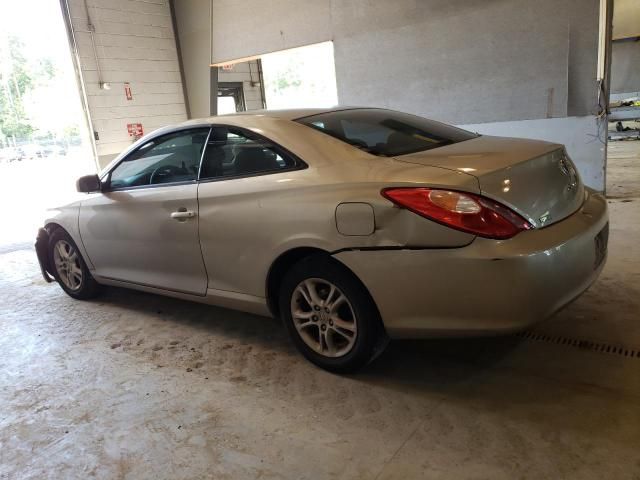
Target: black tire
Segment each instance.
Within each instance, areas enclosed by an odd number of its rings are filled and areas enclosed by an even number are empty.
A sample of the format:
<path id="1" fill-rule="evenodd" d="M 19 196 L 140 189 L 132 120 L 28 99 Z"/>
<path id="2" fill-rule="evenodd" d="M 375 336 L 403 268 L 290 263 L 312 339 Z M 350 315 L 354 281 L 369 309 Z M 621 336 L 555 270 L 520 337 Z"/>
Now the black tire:
<path id="1" fill-rule="evenodd" d="M 92 276 L 77 246 L 69 234 L 63 228 L 58 228 L 50 233 L 48 253 L 49 257 L 49 263 L 54 277 L 62 289 L 70 296 L 75 299 L 84 300 L 94 298 L 99 292 L 100 286 Z M 77 253 L 77 259 L 82 275 L 78 288 L 74 289 L 70 288 L 61 280 L 54 256 L 54 250 L 57 244 L 61 241 L 72 247 Z"/>
<path id="2" fill-rule="evenodd" d="M 348 373 L 357 371 L 372 359 L 384 335 L 384 329 L 375 303 L 362 283 L 348 269 L 328 255 L 314 255 L 298 262 L 287 272 L 279 289 L 279 307 L 282 318 L 294 344 L 309 361 L 326 370 L 337 373 Z M 350 350 L 343 355 L 335 357 L 323 355 L 309 346 L 302 337 L 295 325 L 291 308 L 296 289 L 302 282 L 310 279 L 320 279 L 331 283 L 346 297 L 354 315 L 353 321 L 356 325 L 356 335 Z M 312 336 L 320 333 L 319 326 L 309 324 L 313 332 Z M 319 344 L 324 346 L 328 345 L 320 339 Z"/>

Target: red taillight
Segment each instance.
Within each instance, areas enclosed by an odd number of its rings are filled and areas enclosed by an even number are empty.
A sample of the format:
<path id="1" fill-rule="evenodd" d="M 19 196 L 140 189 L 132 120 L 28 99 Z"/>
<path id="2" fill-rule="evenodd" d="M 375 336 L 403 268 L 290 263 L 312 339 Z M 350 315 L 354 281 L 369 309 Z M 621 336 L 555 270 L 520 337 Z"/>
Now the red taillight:
<path id="1" fill-rule="evenodd" d="M 425 188 L 413 188 L 390 188 L 382 190 L 382 195 L 397 205 L 405 208 L 417 214 L 452 228 L 488 238 L 499 239 L 506 239 L 532 227 L 525 219 L 501 204 L 478 195 L 464 192 Z"/>

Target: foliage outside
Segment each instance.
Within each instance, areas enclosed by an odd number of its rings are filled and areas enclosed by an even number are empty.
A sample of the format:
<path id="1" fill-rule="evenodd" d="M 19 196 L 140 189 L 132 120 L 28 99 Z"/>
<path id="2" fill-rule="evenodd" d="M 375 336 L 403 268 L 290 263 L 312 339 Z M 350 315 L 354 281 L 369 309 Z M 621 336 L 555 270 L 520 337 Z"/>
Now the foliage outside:
<path id="1" fill-rule="evenodd" d="M 71 139 L 80 135 L 76 116 L 70 117 L 61 113 L 57 108 L 50 108 L 60 101 L 60 82 L 64 80 L 49 57 L 27 59 L 23 53 L 25 44 L 16 36 L 8 35 L 0 38 L 0 146 L 14 146 L 30 142 L 43 143 L 57 142 L 68 144 Z"/>

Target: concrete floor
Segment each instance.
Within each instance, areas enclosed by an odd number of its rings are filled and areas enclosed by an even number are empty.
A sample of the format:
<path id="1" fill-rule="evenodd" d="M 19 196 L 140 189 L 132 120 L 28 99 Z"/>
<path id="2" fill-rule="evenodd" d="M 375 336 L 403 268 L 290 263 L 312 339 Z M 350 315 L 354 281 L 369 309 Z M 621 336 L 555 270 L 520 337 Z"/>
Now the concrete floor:
<path id="1" fill-rule="evenodd" d="M 76 302 L 40 278 L 33 250 L 20 245 L 0 250 L 0 479 L 27 478 L 235 479 L 254 478 L 323 479 L 485 478 L 490 479 L 640 479 L 640 357 L 598 352 L 552 341 L 565 337 L 640 350 L 640 142 L 611 145 L 609 177 L 612 181 L 610 258 L 602 277 L 587 293 L 569 307 L 534 330 L 546 338 L 511 338 L 453 341 L 396 342 L 360 375 L 345 377 L 331 375 L 312 366 L 295 353 L 277 322 L 239 313 L 113 288 L 93 302 Z"/>

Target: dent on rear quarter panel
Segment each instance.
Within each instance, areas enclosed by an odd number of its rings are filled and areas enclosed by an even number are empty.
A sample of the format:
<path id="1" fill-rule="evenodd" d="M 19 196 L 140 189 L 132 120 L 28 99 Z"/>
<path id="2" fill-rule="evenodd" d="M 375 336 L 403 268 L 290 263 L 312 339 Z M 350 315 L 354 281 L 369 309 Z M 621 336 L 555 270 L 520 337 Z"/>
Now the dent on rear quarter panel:
<path id="1" fill-rule="evenodd" d="M 413 186 L 430 186 L 478 192 L 478 184 L 473 176 L 441 168 L 407 163 L 371 155 L 308 127 L 285 120 L 254 116 L 247 118 L 219 118 L 220 123 L 235 124 L 251 129 L 280 144 L 299 157 L 308 165 L 307 169 L 236 179 L 200 183 L 198 188 L 200 240 L 204 259 L 209 276 L 209 288 L 264 297 L 267 272 L 277 257 L 288 250 L 301 247 L 314 247 L 328 252 L 366 248 L 424 248 L 459 247 L 471 243 L 475 237 L 443 226 L 397 207 L 381 195 L 381 190 L 390 187 Z M 356 232 L 364 235 L 345 235 L 339 232 L 336 222 L 336 208 L 342 203 L 369 204 L 373 210 L 374 231 L 360 226 Z"/>

